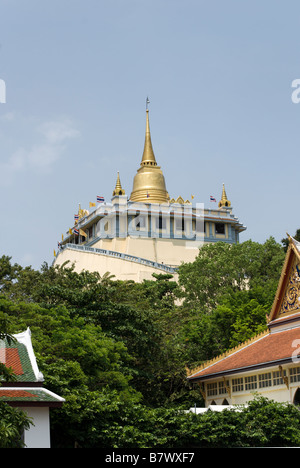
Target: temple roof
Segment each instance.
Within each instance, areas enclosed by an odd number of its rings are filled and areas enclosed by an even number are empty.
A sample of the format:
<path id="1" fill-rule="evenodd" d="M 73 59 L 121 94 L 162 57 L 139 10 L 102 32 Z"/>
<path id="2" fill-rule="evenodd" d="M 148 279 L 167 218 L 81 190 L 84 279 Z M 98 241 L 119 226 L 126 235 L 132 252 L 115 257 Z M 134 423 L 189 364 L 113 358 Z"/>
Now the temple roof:
<path id="1" fill-rule="evenodd" d="M 300 312 L 300 243 L 292 237 L 288 235 L 289 240 L 289 244 L 276 293 L 271 311 L 269 317 L 269 323 L 280 317 L 286 317 L 292 314 Z"/>
<path id="2" fill-rule="evenodd" d="M 295 339 L 299 339 L 299 328 L 284 330 L 274 333 L 268 332 L 255 338 L 249 342 L 245 343 L 239 347 L 228 352 L 218 358 L 207 363 L 201 368 L 196 369 L 189 374 L 188 380 L 207 380 L 210 376 L 215 378 L 220 376 L 253 370 L 258 368 L 292 362 L 293 353 L 296 349 L 292 345 Z"/>
<path id="3" fill-rule="evenodd" d="M 12 336 L 14 337 L 13 341 L 5 339 L 0 341 L 0 362 L 4 364 L 7 367 L 12 369 L 15 375 L 16 380 L 20 382 L 43 382 L 43 374 L 39 371 L 32 346 L 30 329 L 29 328 L 24 332 Z"/>
<path id="4" fill-rule="evenodd" d="M 60 407 L 64 401 L 63 398 L 44 388 L 26 387 L 22 388 L 18 387 L 7 387 L 9 388 L 0 387 L 0 401 L 4 401 L 8 403 L 12 406 L 39 406 L 56 407 Z"/>
<path id="5" fill-rule="evenodd" d="M 60 406 L 65 399 L 42 387 L 42 383 L 44 379 L 42 373 L 39 371 L 31 340 L 31 333 L 29 327 L 27 330 L 19 334 L 13 335 L 13 340 L 6 339 L 0 341 L 0 362 L 13 371 L 13 380 L 9 381 L 1 380 L 0 393 L 0 401 L 5 401 L 14 406 L 26 406 L 26 402 L 32 406 Z"/>

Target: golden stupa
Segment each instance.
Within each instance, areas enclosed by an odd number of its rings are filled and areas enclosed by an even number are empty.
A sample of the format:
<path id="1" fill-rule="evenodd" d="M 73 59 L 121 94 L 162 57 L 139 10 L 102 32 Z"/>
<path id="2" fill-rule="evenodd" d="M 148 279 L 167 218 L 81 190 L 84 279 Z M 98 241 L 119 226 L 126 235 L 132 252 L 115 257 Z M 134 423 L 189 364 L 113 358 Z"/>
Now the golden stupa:
<path id="1" fill-rule="evenodd" d="M 115 188 L 112 194 L 113 198 L 114 196 L 118 196 L 125 195 L 125 191 L 122 187 L 119 174 L 119 170 L 118 172 L 117 179 Z"/>
<path id="2" fill-rule="evenodd" d="M 157 164 L 154 153 L 151 140 L 149 120 L 149 110 L 146 108 L 146 129 L 144 149 L 141 163 L 133 182 L 133 187 L 130 200 L 134 202 L 159 203 L 169 203 L 169 195 L 167 191 L 164 176 L 161 169 Z"/>
<path id="3" fill-rule="evenodd" d="M 231 202 L 228 200 L 227 195 L 225 190 L 225 186 L 223 182 L 223 186 L 221 199 L 218 205 L 220 209 L 224 207 L 227 208 L 231 206 Z"/>

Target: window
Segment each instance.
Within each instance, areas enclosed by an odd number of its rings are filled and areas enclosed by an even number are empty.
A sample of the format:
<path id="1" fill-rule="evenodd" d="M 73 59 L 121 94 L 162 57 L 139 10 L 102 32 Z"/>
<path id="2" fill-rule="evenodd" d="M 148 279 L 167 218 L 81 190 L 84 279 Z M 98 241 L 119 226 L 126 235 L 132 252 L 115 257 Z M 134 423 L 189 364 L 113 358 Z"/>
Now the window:
<path id="1" fill-rule="evenodd" d="M 220 381 L 219 384 L 219 394 L 225 394 L 227 393 L 227 389 L 229 386 L 229 381 L 226 381 L 226 385 L 224 381 Z"/>
<path id="2" fill-rule="evenodd" d="M 300 367 L 295 367 L 290 369 L 290 381 L 291 383 L 300 381 Z"/>
<path id="3" fill-rule="evenodd" d="M 272 385 L 271 374 L 271 372 L 266 373 L 262 374 L 261 374 L 257 377 L 259 377 L 259 388 L 263 388 L 268 387 Z"/>
<path id="4" fill-rule="evenodd" d="M 216 222 L 215 227 L 216 234 L 225 234 L 225 224 L 223 223 L 217 223 Z"/>
<path id="5" fill-rule="evenodd" d="M 245 377 L 245 390 L 253 390 L 257 388 L 257 377 L 258 376 L 255 375 L 251 376 Z"/>
<path id="6" fill-rule="evenodd" d="M 234 378 L 236 379 L 232 379 L 232 391 L 234 392 L 243 391 L 244 389 L 243 378 Z"/>
<path id="7" fill-rule="evenodd" d="M 207 386 L 207 396 L 210 396 L 217 395 L 217 383 L 215 382 L 213 383 L 208 383 Z"/>
<path id="8" fill-rule="evenodd" d="M 273 372 L 273 385 L 282 385 L 284 382 L 282 377 L 282 373 L 278 370 Z M 286 376 L 286 372 L 284 369 L 283 374 L 285 376 Z"/>

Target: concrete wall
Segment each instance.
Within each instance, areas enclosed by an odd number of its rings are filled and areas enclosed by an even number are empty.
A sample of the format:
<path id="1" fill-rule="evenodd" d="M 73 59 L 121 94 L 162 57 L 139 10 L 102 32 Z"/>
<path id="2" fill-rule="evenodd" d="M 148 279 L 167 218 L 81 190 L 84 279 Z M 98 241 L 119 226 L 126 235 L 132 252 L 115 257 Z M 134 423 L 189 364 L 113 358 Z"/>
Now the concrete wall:
<path id="1" fill-rule="evenodd" d="M 29 430 L 26 430 L 24 436 L 24 441 L 27 448 L 50 448 L 50 430 L 49 407 L 23 407 L 19 408 L 24 411 L 33 421 L 33 425 L 30 425 Z"/>
<path id="2" fill-rule="evenodd" d="M 55 265 L 62 265 L 64 262 L 69 261 L 69 267 L 74 263 L 75 267 L 75 271 L 79 272 L 85 270 L 92 272 L 95 271 L 99 272 L 101 276 L 108 272 L 116 276 L 114 279 L 125 280 L 132 280 L 136 282 L 141 282 L 145 279 L 153 280 L 152 273 L 163 274 L 163 270 L 154 268 L 140 263 L 136 263 L 117 258 L 105 256 L 90 252 L 79 251 L 68 249 L 64 249 L 58 256 L 55 261 Z M 174 279 L 177 280 L 177 275 L 174 274 Z"/>
<path id="3" fill-rule="evenodd" d="M 192 262 L 198 254 L 203 242 L 192 241 L 180 239 L 147 238 L 146 238 L 128 236 L 127 238 L 121 239 L 117 238 L 111 239 L 101 239 L 92 246 L 96 248 L 102 248 L 144 258 L 160 263 L 164 263 L 165 265 L 178 266 L 183 262 Z"/>

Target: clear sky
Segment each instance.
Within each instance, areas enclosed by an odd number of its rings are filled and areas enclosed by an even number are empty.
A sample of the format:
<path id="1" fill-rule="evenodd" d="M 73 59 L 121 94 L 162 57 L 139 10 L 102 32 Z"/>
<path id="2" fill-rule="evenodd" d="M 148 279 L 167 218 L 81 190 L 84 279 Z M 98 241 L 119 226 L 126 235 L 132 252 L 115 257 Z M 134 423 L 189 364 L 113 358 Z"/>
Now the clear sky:
<path id="1" fill-rule="evenodd" d="M 89 209 L 89 203 L 102 194 L 109 202 L 119 170 L 123 187 L 130 196 L 133 179 L 142 157 L 145 129 L 145 100 L 149 95 L 150 123 L 153 147 L 158 164 L 162 167 L 170 196 L 188 198 L 195 194 L 195 201 L 204 203 L 206 207 L 216 207 L 209 200 L 210 194 L 220 200 L 223 181 L 234 213 L 247 228 L 239 239 L 263 242 L 272 235 L 279 242 L 289 232 L 292 236 L 300 226 L 299 199 L 300 104 L 292 103 L 292 82 L 300 77 L 300 1 L 295 0 L 0 0 L 0 78 L 6 85 L 6 102 L 0 102 L 0 192 L 1 208 L 0 255 L 10 255 L 14 262 L 39 268 L 44 261 L 51 264 L 57 243 L 72 225 L 78 206 Z"/>

